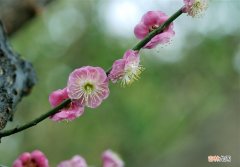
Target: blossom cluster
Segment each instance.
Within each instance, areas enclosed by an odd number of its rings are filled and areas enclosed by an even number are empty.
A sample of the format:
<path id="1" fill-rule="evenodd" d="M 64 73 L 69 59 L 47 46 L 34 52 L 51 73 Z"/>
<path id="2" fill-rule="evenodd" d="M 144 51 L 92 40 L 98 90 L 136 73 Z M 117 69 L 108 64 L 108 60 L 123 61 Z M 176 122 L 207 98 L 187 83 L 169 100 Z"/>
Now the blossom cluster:
<path id="1" fill-rule="evenodd" d="M 67 84 L 65 88 L 57 90 L 51 93 L 49 97 L 49 101 L 52 107 L 55 107 L 62 103 L 65 100 L 71 98 L 71 103 L 67 106 L 62 109 L 57 113 L 50 117 L 53 121 L 72 120 L 82 115 L 85 107 L 95 108 L 99 106 L 109 95 L 110 91 L 108 86 L 110 81 L 114 83 L 120 82 L 122 86 L 128 85 L 139 79 L 139 77 L 142 72 L 144 68 L 140 64 L 139 49 L 134 50 L 130 49 L 125 52 L 122 58 L 115 61 L 114 62 L 110 71 L 106 72 L 100 67 L 85 66 L 74 70 L 69 76 Z M 149 11 L 143 15 L 139 23 L 135 26 L 134 31 L 135 37 L 141 40 L 147 37 L 150 33 L 154 31 L 163 25 L 169 18 L 166 14 L 160 11 Z M 159 45 L 168 43 L 175 34 L 173 28 L 173 23 L 171 23 L 147 42 L 143 48 L 148 49 L 152 49 Z M 207 0 L 183 0 L 185 6 L 182 8 L 182 12 L 194 17 L 200 13 L 206 8 L 207 4 Z"/>
<path id="2" fill-rule="evenodd" d="M 41 151 L 37 150 L 36 150 L 31 153 L 27 152 L 21 154 L 13 163 L 12 167 L 49 167 L 48 159 L 47 158 Z M 103 152 L 102 157 L 102 167 L 124 167 L 124 163 L 117 154 L 110 150 L 107 150 Z M 59 163 L 57 167 L 88 167 L 88 165 L 86 161 L 83 157 L 79 155 L 74 155 L 70 160 L 66 160 Z"/>
<path id="3" fill-rule="evenodd" d="M 52 107 L 55 107 L 62 103 L 65 100 L 69 98 L 71 99 L 71 103 L 59 112 L 50 117 L 53 121 L 72 120 L 80 116 L 84 113 L 84 107 L 97 108 L 109 95 L 109 81 L 112 81 L 114 83 L 120 82 L 122 86 L 128 85 L 138 79 L 140 75 L 144 68 L 140 64 L 140 58 L 138 50 L 134 50 L 129 49 L 125 53 L 122 58 L 115 61 L 112 66 L 111 70 L 107 74 L 103 69 L 99 67 L 85 66 L 74 70 L 69 76 L 67 84 L 65 88 L 57 90 L 51 93 L 49 97 L 49 101 Z M 137 38 L 141 39 L 147 36 L 149 32 L 150 32 L 159 27 L 162 23 L 168 19 L 167 15 L 162 12 L 158 11 L 150 11 L 145 14 L 142 18 L 139 24 L 135 27 L 134 32 Z M 150 41 L 146 44 L 145 48 L 151 49 L 155 47 L 159 44 L 163 44 L 169 42 L 170 38 L 174 35 L 173 24 L 172 24 L 163 31 L 163 32 L 156 36 Z"/>
<path id="4" fill-rule="evenodd" d="M 130 49 L 125 52 L 122 58 L 115 61 L 114 62 L 110 70 L 106 72 L 100 67 L 85 66 L 74 70 L 69 76 L 66 87 L 62 89 L 59 89 L 51 93 L 49 97 L 49 101 L 52 107 L 56 107 L 62 103 L 65 99 L 71 99 L 70 103 L 55 114 L 49 117 L 54 121 L 73 120 L 82 115 L 85 107 L 94 108 L 98 107 L 108 97 L 110 92 L 109 87 L 109 81 L 116 83 L 120 82 L 122 86 L 128 85 L 138 79 L 144 68 L 140 64 L 140 57 L 139 52 L 141 48 L 136 49 Z M 175 34 L 173 23 L 168 24 L 165 28 L 163 25 L 169 18 L 166 14 L 160 11 L 149 11 L 143 15 L 139 23 L 135 26 L 134 31 L 135 37 L 143 41 L 151 32 L 156 33 L 159 28 L 164 27 L 164 29 L 149 40 L 143 47 L 145 49 L 152 49 L 159 45 L 168 43 Z M 13 167 L 49 167 L 48 160 L 44 154 L 40 150 L 36 150 L 31 153 L 27 152 L 20 155 L 13 163 Z M 184 4 L 181 10 L 182 13 L 186 13 L 190 16 L 195 17 L 200 15 L 207 7 L 207 0 L 183 0 Z M 124 163 L 118 156 L 118 155 L 110 150 L 106 150 L 102 155 L 102 167 L 124 167 Z M 79 155 L 75 155 L 72 159 L 63 161 L 64 162 L 59 163 L 58 167 L 88 167 L 87 163 L 85 159 Z"/>

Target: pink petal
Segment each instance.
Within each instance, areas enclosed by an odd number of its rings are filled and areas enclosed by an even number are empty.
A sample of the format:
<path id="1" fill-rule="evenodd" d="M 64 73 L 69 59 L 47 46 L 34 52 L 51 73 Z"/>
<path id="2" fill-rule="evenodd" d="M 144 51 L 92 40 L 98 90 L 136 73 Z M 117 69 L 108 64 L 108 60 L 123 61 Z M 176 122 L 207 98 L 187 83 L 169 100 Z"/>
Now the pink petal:
<path id="1" fill-rule="evenodd" d="M 124 59 L 126 60 L 125 64 L 125 68 L 128 64 L 136 63 L 137 65 L 140 61 L 140 58 L 138 52 L 138 51 L 131 50 L 127 50 L 124 55 L 123 58 Z"/>
<path id="2" fill-rule="evenodd" d="M 78 155 L 74 156 L 72 159 L 72 163 L 73 167 L 87 167 L 87 164 L 84 158 Z"/>
<path id="3" fill-rule="evenodd" d="M 157 35 L 150 40 L 144 47 L 144 48 L 151 49 L 155 47 L 159 44 L 162 44 L 167 43 L 171 40 L 170 39 L 173 35 L 173 33 L 172 32 L 168 33 L 170 32 L 164 32 L 162 33 Z"/>
<path id="4" fill-rule="evenodd" d="M 35 160 L 35 161 L 39 167 L 48 167 L 49 165 L 48 166 L 48 161 L 46 157 L 41 151 L 37 150 L 36 150 L 32 152 L 31 155 L 33 160 Z"/>
<path id="5" fill-rule="evenodd" d="M 69 76 L 67 87 L 67 90 L 69 98 L 74 99 L 79 99 L 81 96 L 81 92 L 79 91 L 81 84 L 81 82 L 84 82 L 88 77 L 88 66 L 86 66 L 81 68 L 80 68 L 73 71 Z"/>
<path id="6" fill-rule="evenodd" d="M 134 31 L 135 36 L 139 39 L 143 39 L 149 32 L 149 27 L 144 24 L 144 23 L 141 22 L 135 26 Z"/>
<path id="7" fill-rule="evenodd" d="M 58 163 L 58 167 L 86 167 L 88 166 L 84 158 L 78 155 L 74 156 L 71 160 L 62 161 L 59 165 Z"/>
<path id="8" fill-rule="evenodd" d="M 46 157 L 41 151 L 37 150 L 36 150 L 31 153 L 26 152 L 21 154 L 18 159 L 15 160 L 13 164 L 13 167 L 24 167 L 30 165 L 29 163 L 31 163 L 31 165 L 33 165 L 32 163 L 35 163 L 33 164 L 37 166 L 40 167 L 48 167 L 49 165 L 48 166 L 48 161 Z"/>
<path id="9" fill-rule="evenodd" d="M 104 167 L 124 167 L 124 163 L 119 157 L 117 154 L 110 150 L 108 150 L 104 152 L 102 156 L 103 166 Z"/>
<path id="10" fill-rule="evenodd" d="M 82 104 L 78 101 L 72 101 L 69 105 L 62 109 L 61 110 L 61 111 L 51 116 L 50 117 L 51 120 L 56 121 L 69 120 L 71 121 L 77 118 L 83 114 L 84 110 L 84 108 Z M 55 91 L 50 95 L 49 100 L 53 108 L 54 107 L 55 107 L 61 103 L 66 99 L 68 98 L 67 90 L 65 87 L 64 89 L 60 89 L 56 91 Z"/>
<path id="11" fill-rule="evenodd" d="M 154 25 L 158 25 L 158 26 L 164 22 L 165 20 L 165 16 L 166 16 L 163 12 L 159 11 L 151 11 L 147 12 L 144 16 L 143 14 L 142 21 L 146 26 L 150 27 Z"/>
<path id="12" fill-rule="evenodd" d="M 89 67 L 88 70 L 88 74 L 89 76 L 92 80 L 97 79 L 98 79 L 99 76 L 98 71 L 96 68 L 93 68 Z"/>
<path id="13" fill-rule="evenodd" d="M 123 59 L 127 60 L 128 59 L 134 57 L 138 57 L 138 51 L 131 50 L 127 50 L 124 54 Z"/>
<path id="14" fill-rule="evenodd" d="M 109 95 L 110 91 L 108 87 L 109 86 L 103 85 L 98 86 L 100 87 L 100 89 L 104 90 L 100 92 L 99 91 L 98 96 L 102 99 L 106 99 Z"/>
<path id="15" fill-rule="evenodd" d="M 99 82 L 97 83 L 105 82 L 107 80 L 107 76 L 105 71 L 101 68 L 99 67 L 95 67 L 95 69 L 96 69 L 98 73 L 98 77 L 96 77 L 96 80 Z"/>
<path id="16" fill-rule="evenodd" d="M 30 160 L 31 158 L 31 154 L 27 152 L 22 153 L 19 157 L 19 160 L 23 162 L 24 163 Z"/>
<path id="17" fill-rule="evenodd" d="M 84 80 L 88 75 L 88 66 L 84 66 L 84 67 L 74 70 L 69 76 L 69 80 L 71 80 L 75 81 L 77 79 Z"/>
<path id="18" fill-rule="evenodd" d="M 92 108 L 96 108 L 101 104 L 102 100 L 102 98 L 101 100 L 99 96 L 95 96 L 94 98 L 88 98 L 88 101 L 86 101 L 86 106 Z"/>
<path id="19" fill-rule="evenodd" d="M 112 68 L 108 77 L 109 77 L 110 80 L 114 83 L 116 83 L 122 76 L 124 72 L 125 62 L 125 60 L 124 59 L 121 59 L 117 60 L 113 63 Z"/>
<path id="20" fill-rule="evenodd" d="M 79 99 L 82 95 L 80 91 L 79 91 L 81 84 L 82 83 L 89 78 L 91 78 L 91 73 L 88 71 L 92 69 L 90 68 L 89 70 L 89 66 L 84 66 L 84 67 L 76 69 L 71 73 L 70 73 L 67 86 L 67 90 L 69 98 L 74 99 Z"/>
<path id="21" fill-rule="evenodd" d="M 72 82 L 73 83 L 68 82 L 67 90 L 69 98 L 74 99 L 79 99 L 83 96 L 82 95 L 81 93 L 83 93 L 78 90 L 80 90 L 79 86 L 80 88 L 80 84 Z"/>
<path id="22" fill-rule="evenodd" d="M 23 167 L 22 161 L 18 159 L 16 160 L 15 160 L 12 166 L 13 167 Z"/>
<path id="23" fill-rule="evenodd" d="M 196 0 L 183 0 L 184 4 L 189 7 L 190 6 L 192 6 L 195 1 Z"/>
<path id="24" fill-rule="evenodd" d="M 84 108 L 80 103 L 79 101 L 75 101 L 71 102 L 69 107 L 61 110 L 59 113 L 57 113 L 50 117 L 53 121 L 58 121 L 67 120 L 71 121 L 81 116 L 84 112 Z"/>
<path id="25" fill-rule="evenodd" d="M 49 97 L 49 101 L 52 107 L 55 107 L 64 101 L 64 100 L 68 98 L 67 90 L 65 87 L 64 89 L 60 90 L 62 89 L 59 89 L 51 93 Z"/>

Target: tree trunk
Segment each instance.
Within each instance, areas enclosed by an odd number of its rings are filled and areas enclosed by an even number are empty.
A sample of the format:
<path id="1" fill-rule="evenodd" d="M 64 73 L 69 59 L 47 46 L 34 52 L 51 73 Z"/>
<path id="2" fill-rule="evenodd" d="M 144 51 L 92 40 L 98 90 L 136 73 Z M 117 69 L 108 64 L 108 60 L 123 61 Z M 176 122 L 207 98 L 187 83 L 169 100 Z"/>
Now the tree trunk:
<path id="1" fill-rule="evenodd" d="M 21 100 L 23 96 L 27 95 L 36 82 L 36 76 L 32 64 L 20 58 L 19 55 L 14 52 L 10 46 L 7 39 L 6 34 L 4 30 L 2 22 L 0 20 L 0 130 L 4 128 L 9 120 L 11 121 L 13 117 L 15 109 L 17 105 Z"/>

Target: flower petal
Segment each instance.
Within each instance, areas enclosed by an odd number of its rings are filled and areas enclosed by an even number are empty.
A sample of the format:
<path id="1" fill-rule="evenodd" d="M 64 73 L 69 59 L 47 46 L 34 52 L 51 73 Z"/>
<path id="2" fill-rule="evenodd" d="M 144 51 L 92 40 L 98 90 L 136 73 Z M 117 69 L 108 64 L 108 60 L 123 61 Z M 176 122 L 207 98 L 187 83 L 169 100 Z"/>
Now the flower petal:
<path id="1" fill-rule="evenodd" d="M 58 167 L 86 167 L 88 166 L 84 158 L 78 155 L 77 155 L 72 158 L 73 159 L 62 161 L 59 165 L 58 163 Z"/>
<path id="2" fill-rule="evenodd" d="M 63 109 L 59 112 L 50 117 L 53 121 L 60 121 L 67 120 L 71 121 L 81 116 L 84 112 L 84 106 L 81 105 L 79 101 L 74 101 L 69 104 L 71 105 L 67 107 L 69 108 L 65 108 Z"/>
<path id="3" fill-rule="evenodd" d="M 159 44 L 162 44 L 167 43 L 171 40 L 170 39 L 173 35 L 173 33 L 172 32 L 168 33 L 170 32 L 164 32 L 162 33 L 157 35 L 151 39 L 152 40 L 148 42 L 144 47 L 144 48 L 151 49 L 155 47 Z"/>
<path id="4" fill-rule="evenodd" d="M 108 77 L 109 77 L 110 80 L 114 83 L 116 83 L 122 76 L 124 72 L 125 62 L 125 60 L 123 59 L 119 59 L 117 60 L 113 63 L 112 68 Z"/>
<path id="5" fill-rule="evenodd" d="M 149 27 L 154 25 L 158 25 L 159 26 L 161 24 L 165 21 L 165 16 L 167 15 L 160 11 L 148 11 L 144 16 L 143 14 L 142 21 L 145 25 Z"/>
<path id="6" fill-rule="evenodd" d="M 64 100 L 68 98 L 67 89 L 65 88 L 63 89 L 59 89 L 51 93 L 49 97 L 49 101 L 52 107 L 56 107 L 58 105 Z"/>
<path id="7" fill-rule="evenodd" d="M 36 150 L 31 153 L 26 152 L 21 154 L 14 162 L 13 165 L 13 167 L 23 167 L 32 166 L 43 167 L 47 167 L 49 166 L 48 161 L 48 160 L 44 154 L 40 151 L 38 150 Z"/>
<path id="8" fill-rule="evenodd" d="M 104 167 L 124 167 L 124 163 L 119 157 L 117 154 L 110 150 L 106 150 L 103 154 L 102 156 L 103 166 Z"/>
<path id="9" fill-rule="evenodd" d="M 139 39 L 143 39 L 149 32 L 149 27 L 147 26 L 142 22 L 141 22 L 135 26 L 134 31 L 135 36 Z"/>
<path id="10" fill-rule="evenodd" d="M 48 167 L 49 165 L 48 164 L 48 160 L 44 154 L 40 151 L 38 150 L 36 150 L 31 153 L 32 159 L 32 161 L 33 159 L 35 163 L 36 161 L 37 166 L 42 167 Z"/>

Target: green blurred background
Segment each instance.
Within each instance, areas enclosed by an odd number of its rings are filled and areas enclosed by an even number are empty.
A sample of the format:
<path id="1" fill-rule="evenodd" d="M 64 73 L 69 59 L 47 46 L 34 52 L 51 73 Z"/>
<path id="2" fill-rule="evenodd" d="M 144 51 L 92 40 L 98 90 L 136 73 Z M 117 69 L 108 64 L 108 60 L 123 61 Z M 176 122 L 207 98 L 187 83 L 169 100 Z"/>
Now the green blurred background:
<path id="1" fill-rule="evenodd" d="M 47 156 L 51 166 L 56 166 L 60 161 L 70 159 L 74 154 L 79 154 L 86 158 L 89 165 L 96 166 L 101 166 L 101 155 L 104 150 L 110 148 L 120 154 L 127 167 L 167 167 L 192 166 L 196 167 L 215 166 L 231 166 L 236 167 L 240 165 L 240 138 L 239 133 L 240 87 L 240 23 L 238 23 L 240 2 L 232 0 L 226 1 L 215 0 L 210 3 L 209 8 L 204 17 L 196 19 L 184 15 L 175 21 L 176 35 L 170 44 L 151 50 L 141 50 L 141 61 L 146 70 L 141 74 L 141 79 L 129 87 L 123 89 L 118 85 L 109 84 L 111 92 L 108 99 L 97 109 L 86 108 L 83 116 L 72 122 L 64 122 L 58 123 L 46 120 L 35 127 L 18 134 L 3 138 L 0 147 L 0 164 L 10 166 L 21 152 L 41 149 Z M 38 82 L 30 95 L 24 99 L 18 107 L 13 123 L 9 123 L 7 129 L 22 124 L 33 119 L 49 110 L 48 94 L 54 90 L 65 87 L 69 73 L 74 69 L 85 65 L 98 66 L 108 69 L 114 60 L 120 58 L 126 50 L 133 47 L 137 42 L 132 29 L 146 11 L 160 9 L 170 15 L 182 6 L 182 1 L 174 0 L 169 1 L 143 0 L 95 0 L 60 0 L 53 3 L 11 38 L 13 48 L 25 58 L 33 63 L 38 76 Z M 231 163 L 208 163 L 208 155 L 229 155 L 233 158 Z"/>

